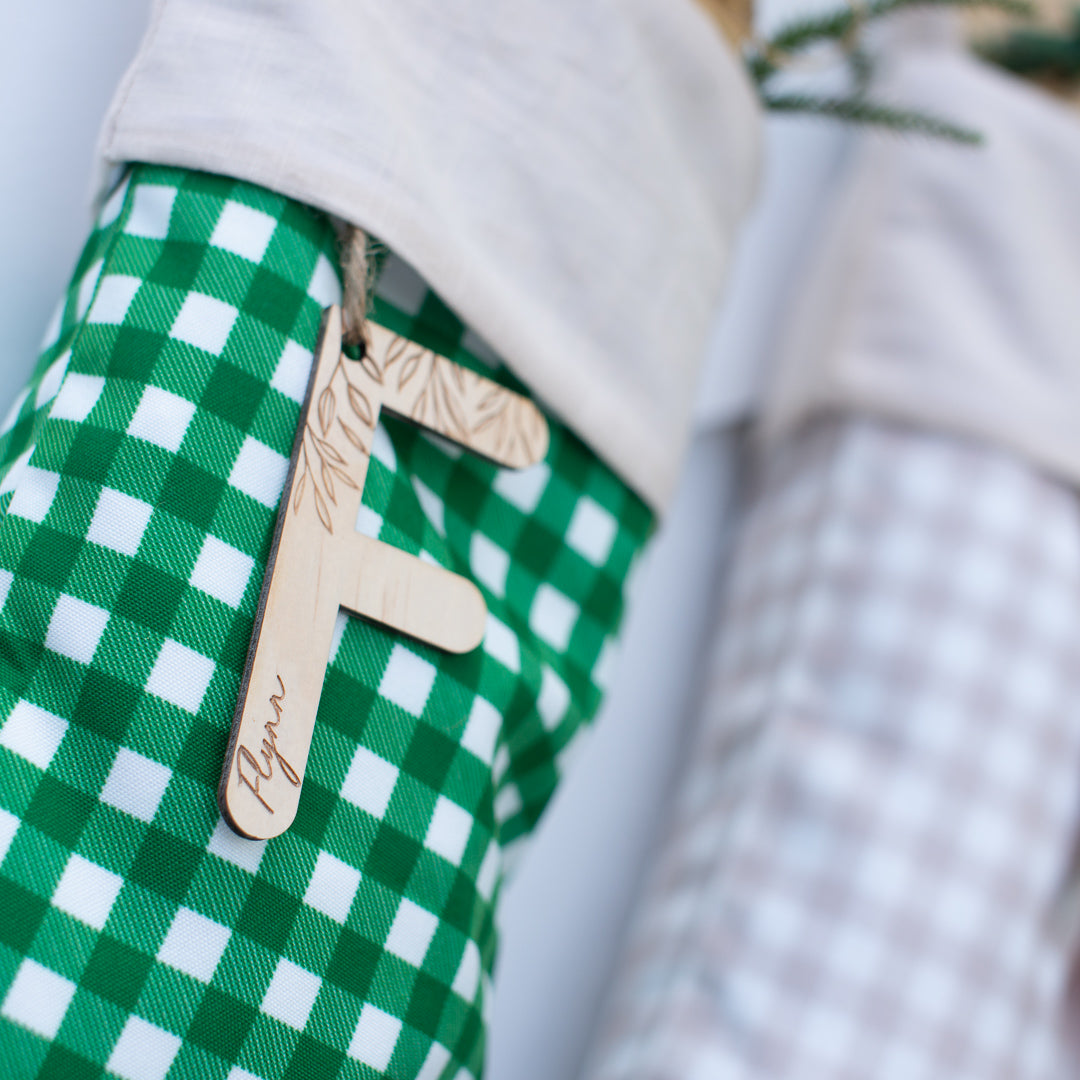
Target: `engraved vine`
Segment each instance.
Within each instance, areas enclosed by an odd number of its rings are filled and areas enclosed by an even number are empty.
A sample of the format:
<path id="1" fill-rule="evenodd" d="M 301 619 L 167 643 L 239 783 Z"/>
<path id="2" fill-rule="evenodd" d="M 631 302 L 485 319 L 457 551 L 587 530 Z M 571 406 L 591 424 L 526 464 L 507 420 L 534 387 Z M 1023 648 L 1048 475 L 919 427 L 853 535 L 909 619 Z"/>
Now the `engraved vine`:
<path id="1" fill-rule="evenodd" d="M 317 429 L 313 424 L 310 410 L 306 421 L 300 450 L 299 475 L 293 490 L 293 510 L 298 513 L 310 479 L 313 500 L 318 517 L 328 532 L 333 533 L 330 505 L 338 505 L 335 480 L 354 490 L 359 490 L 359 486 L 350 473 L 346 459 L 330 440 L 335 421 L 346 438 L 358 451 L 367 456 L 369 451 L 359 433 L 339 412 L 333 382 L 340 373 L 346 385 L 346 397 L 354 418 L 371 431 L 375 425 L 375 410 L 366 395 L 349 380 L 343 359 L 339 356 L 337 364 L 317 401 Z"/>
<path id="2" fill-rule="evenodd" d="M 395 336 L 386 347 L 381 363 L 370 347 L 358 361 L 346 361 L 341 355 L 306 418 L 293 494 L 293 512 L 298 512 L 309 486 L 317 515 L 328 532 L 333 533 L 331 506 L 337 506 L 337 483 L 359 491 L 346 459 L 333 441 L 338 432 L 363 456 L 370 456 L 369 445 L 360 431 L 373 434 L 381 405 L 476 452 L 509 464 L 531 461 L 547 430 L 542 416 L 531 402 L 404 338 Z M 348 409 L 341 409 L 335 384 L 340 378 Z M 350 374 L 350 368 L 370 381 L 366 391 Z"/>

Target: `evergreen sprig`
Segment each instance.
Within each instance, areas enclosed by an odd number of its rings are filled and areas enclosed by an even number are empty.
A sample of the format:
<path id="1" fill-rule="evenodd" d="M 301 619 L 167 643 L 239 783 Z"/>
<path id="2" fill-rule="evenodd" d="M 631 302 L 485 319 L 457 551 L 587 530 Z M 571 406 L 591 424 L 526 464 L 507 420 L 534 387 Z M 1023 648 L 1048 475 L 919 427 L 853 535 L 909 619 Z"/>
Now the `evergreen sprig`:
<path id="1" fill-rule="evenodd" d="M 820 43 L 828 41 L 845 43 L 869 22 L 905 9 L 917 7 L 946 7 L 954 9 L 988 7 L 1014 15 L 1029 15 L 1033 7 L 1025 0 L 867 0 L 831 12 L 797 18 L 788 22 L 767 38 L 758 52 L 751 55 L 752 71 L 760 70 L 760 78 L 768 78 L 783 68 L 781 63 L 775 63 L 777 59 L 790 57 Z"/>
<path id="2" fill-rule="evenodd" d="M 749 45 L 745 57 L 748 68 L 766 107 L 775 111 L 797 111 L 853 123 L 881 126 L 891 130 L 941 138 L 967 145 L 976 145 L 983 140 L 979 133 L 943 117 L 870 100 L 865 96 L 873 73 L 873 59 L 863 40 L 862 30 L 869 23 L 901 10 L 916 7 L 945 7 L 954 8 L 991 7 L 1013 15 L 1030 15 L 1032 8 L 1028 0 L 852 0 L 847 6 L 833 11 L 792 20 L 768 37 Z M 775 76 L 785 71 L 799 54 L 817 45 L 831 42 L 841 47 L 854 87 L 851 97 L 831 97 L 800 93 L 775 93 L 770 85 Z"/>
<path id="3" fill-rule="evenodd" d="M 1080 7 L 1072 13 L 1072 26 L 1063 32 L 1031 30 L 1018 30 L 1001 40 L 982 45 L 978 51 L 985 59 L 1021 76 L 1046 79 L 1055 79 L 1070 84 L 1080 79 Z"/>
<path id="4" fill-rule="evenodd" d="M 801 112 L 847 122 L 885 127 L 893 131 L 943 139 L 966 145 L 980 145 L 983 141 L 982 133 L 935 115 L 860 98 L 832 98 L 795 94 L 781 95 L 766 95 L 763 99 L 765 106 L 773 112 Z"/>

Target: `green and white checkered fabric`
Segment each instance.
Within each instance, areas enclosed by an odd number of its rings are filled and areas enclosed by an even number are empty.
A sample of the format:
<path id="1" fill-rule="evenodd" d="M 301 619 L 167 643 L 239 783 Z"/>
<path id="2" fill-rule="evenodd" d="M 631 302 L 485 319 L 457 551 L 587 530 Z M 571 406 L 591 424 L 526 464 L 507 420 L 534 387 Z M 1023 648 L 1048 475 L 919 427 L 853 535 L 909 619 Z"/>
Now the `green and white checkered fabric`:
<path id="1" fill-rule="evenodd" d="M 554 424 L 546 463 L 524 472 L 504 471 L 392 421 L 379 429 L 357 528 L 477 580 L 491 609 L 483 647 L 463 657 L 443 654 L 356 619 L 340 618 L 298 817 L 290 832 L 267 843 L 239 839 L 221 823 L 214 795 L 322 306 L 339 298 L 333 232 L 324 216 L 252 185 L 180 170 L 136 165 L 102 212 L 30 383 L 2 427 L 0 500 L 0 1071 L 6 1077 L 237 1080 L 410 1078 L 464 1080 L 482 1073 L 485 1004 L 496 944 L 493 910 L 506 849 L 534 826 L 558 780 L 561 756 L 598 704 L 622 607 L 623 581 L 652 524 L 648 509 L 570 433 Z M 389 327 L 472 367 L 483 348 L 405 266 L 388 260 L 375 316 Z"/>

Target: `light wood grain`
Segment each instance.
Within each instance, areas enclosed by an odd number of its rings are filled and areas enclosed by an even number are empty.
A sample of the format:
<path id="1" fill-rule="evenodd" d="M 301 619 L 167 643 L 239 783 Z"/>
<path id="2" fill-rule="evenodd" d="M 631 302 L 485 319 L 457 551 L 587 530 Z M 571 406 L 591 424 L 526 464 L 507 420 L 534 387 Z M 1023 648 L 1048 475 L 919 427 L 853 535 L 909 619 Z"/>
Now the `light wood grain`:
<path id="1" fill-rule="evenodd" d="M 714 21 L 737 53 L 752 34 L 754 9 L 753 0 L 697 0 Z"/>
<path id="2" fill-rule="evenodd" d="M 355 532 L 376 424 L 383 408 L 506 467 L 521 468 L 543 460 L 549 443 L 546 420 L 530 401 L 381 327 L 369 323 L 369 344 L 361 362 L 341 354 L 341 314 L 335 306 L 325 314 L 290 464 L 219 789 L 219 803 L 227 822 L 241 835 L 262 840 L 279 835 L 291 825 L 297 810 L 337 614 L 341 608 L 448 651 L 466 652 L 480 645 L 486 621 L 486 602 L 472 581 Z"/>

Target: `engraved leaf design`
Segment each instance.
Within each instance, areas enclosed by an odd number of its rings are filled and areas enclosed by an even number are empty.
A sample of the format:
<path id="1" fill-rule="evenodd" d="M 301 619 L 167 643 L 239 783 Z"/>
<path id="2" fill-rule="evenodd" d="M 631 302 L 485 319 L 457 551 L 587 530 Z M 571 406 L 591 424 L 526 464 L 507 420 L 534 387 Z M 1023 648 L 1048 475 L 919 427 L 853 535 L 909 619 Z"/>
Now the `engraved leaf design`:
<path id="1" fill-rule="evenodd" d="M 467 439 L 468 435 L 467 423 L 459 401 L 455 397 L 450 387 L 444 383 L 442 388 L 446 411 L 453 426 L 461 438 Z"/>
<path id="2" fill-rule="evenodd" d="M 374 428 L 375 422 L 374 410 L 366 395 L 351 383 L 348 386 L 348 398 L 354 414 L 369 428 Z"/>
<path id="3" fill-rule="evenodd" d="M 338 423 L 342 430 L 345 436 L 356 449 L 367 455 L 368 451 L 360 437 L 356 431 L 339 418 Z"/>
<path id="4" fill-rule="evenodd" d="M 332 462 L 327 462 L 328 467 L 338 478 L 343 483 L 347 486 L 355 490 L 359 490 L 358 486 L 353 478 L 347 470 L 347 469 Z"/>
<path id="5" fill-rule="evenodd" d="M 498 413 L 493 413 L 479 421 L 473 430 L 473 436 L 480 436 L 495 423 L 499 415 Z"/>
<path id="6" fill-rule="evenodd" d="M 509 426 L 507 417 L 508 409 L 500 410 L 499 418 L 496 427 L 496 434 L 495 453 L 501 454 L 507 438 L 507 434 Z"/>
<path id="7" fill-rule="evenodd" d="M 383 384 L 383 375 L 369 354 L 365 353 L 360 359 L 359 363 L 367 375 L 379 384 Z"/>
<path id="8" fill-rule="evenodd" d="M 501 387 L 493 387 L 486 391 L 472 414 L 474 421 L 471 435 L 474 443 L 482 441 L 488 453 L 507 466 L 518 467 L 529 463 L 536 457 L 535 448 L 544 442 L 544 419 L 531 402 Z"/>
<path id="9" fill-rule="evenodd" d="M 298 512 L 302 501 L 308 474 L 308 469 L 306 463 L 304 469 L 294 493 L 293 506 L 294 512 Z"/>
<path id="10" fill-rule="evenodd" d="M 404 338 L 398 336 L 393 339 L 387 351 L 384 371 L 400 360 L 407 350 L 409 342 Z"/>
<path id="11" fill-rule="evenodd" d="M 506 444 L 504 459 L 508 465 L 519 467 L 533 461 L 536 455 L 534 448 L 543 441 L 543 420 L 537 409 L 529 401 L 513 395 L 504 411 L 505 422 L 501 425 Z"/>
<path id="12" fill-rule="evenodd" d="M 318 488 L 313 486 L 313 492 L 316 509 L 320 520 L 328 532 L 333 533 L 332 521 L 325 501 Z"/>
<path id="13" fill-rule="evenodd" d="M 531 461 L 535 456 L 534 447 L 542 442 L 544 423 L 538 410 L 532 408 L 527 410 L 528 423 L 522 425 L 522 435 L 526 448 L 527 456 Z"/>
<path id="14" fill-rule="evenodd" d="M 321 467 L 321 474 L 323 485 L 325 488 L 330 502 L 336 505 L 336 495 L 333 480 L 333 473 L 325 459 Z"/>
<path id="15" fill-rule="evenodd" d="M 503 400 L 497 403 L 496 407 L 485 415 L 479 418 L 474 428 L 474 434 L 480 434 L 489 428 L 504 416 L 507 402 Z"/>
<path id="16" fill-rule="evenodd" d="M 430 399 L 433 413 L 435 429 L 439 431 L 443 430 L 442 417 L 442 410 L 440 407 L 439 391 L 440 385 L 433 377 L 434 373 L 429 374 Z"/>
<path id="17" fill-rule="evenodd" d="M 405 362 L 399 377 L 398 385 L 398 389 L 402 390 L 415 375 L 420 365 L 422 358 L 422 353 L 418 352 L 409 357 Z"/>
<path id="18" fill-rule="evenodd" d="M 318 411 L 319 421 L 322 433 L 325 437 L 334 419 L 336 400 L 332 387 L 328 385 L 319 396 L 318 405 Z"/>
<path id="19" fill-rule="evenodd" d="M 305 443 L 302 449 L 303 459 L 303 470 L 293 497 L 294 509 L 298 512 L 303 500 L 309 473 L 311 477 L 312 495 L 318 517 L 328 531 L 333 532 L 328 503 L 337 506 L 337 484 L 340 483 L 354 490 L 360 490 L 360 486 L 350 472 L 346 461 L 339 450 L 328 440 L 320 437 L 311 424 L 306 424 L 305 429 Z M 368 452 L 359 436 L 339 418 L 337 422 L 351 442 L 367 456 Z M 318 473 L 312 468 L 311 454 L 317 459 Z"/>
<path id="20" fill-rule="evenodd" d="M 337 449 L 331 443 L 324 439 L 318 439 L 317 442 L 321 457 L 325 457 L 338 464 L 345 465 L 345 460 Z"/>

